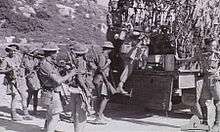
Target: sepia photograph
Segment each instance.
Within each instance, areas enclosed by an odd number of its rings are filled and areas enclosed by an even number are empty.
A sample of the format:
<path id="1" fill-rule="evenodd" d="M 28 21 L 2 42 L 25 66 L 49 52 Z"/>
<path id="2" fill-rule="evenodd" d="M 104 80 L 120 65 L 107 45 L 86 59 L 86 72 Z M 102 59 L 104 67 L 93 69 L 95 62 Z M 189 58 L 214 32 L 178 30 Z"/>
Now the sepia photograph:
<path id="1" fill-rule="evenodd" d="M 0 0 L 0 132 L 220 132 L 220 0 Z"/>

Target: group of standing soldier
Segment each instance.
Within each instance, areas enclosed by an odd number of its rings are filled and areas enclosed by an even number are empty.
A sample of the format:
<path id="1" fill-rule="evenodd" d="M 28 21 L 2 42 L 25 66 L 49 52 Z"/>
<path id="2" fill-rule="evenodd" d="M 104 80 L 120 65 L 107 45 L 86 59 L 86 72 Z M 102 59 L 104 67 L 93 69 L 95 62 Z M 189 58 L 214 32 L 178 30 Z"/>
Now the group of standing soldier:
<path id="1" fill-rule="evenodd" d="M 5 49 L 7 56 L 1 58 L 1 63 L 0 72 L 5 75 L 4 83 L 7 87 L 7 94 L 11 96 L 11 117 L 13 121 L 19 121 L 23 119 L 17 114 L 16 109 L 17 96 L 20 96 L 22 107 L 24 114 L 23 120 L 33 120 L 28 111 L 28 106 L 33 96 L 33 114 L 37 114 L 38 94 L 41 89 L 41 95 L 42 107 L 46 109 L 46 119 L 44 127 L 44 130 L 48 132 L 54 132 L 56 128 L 57 124 L 60 119 L 60 114 L 64 111 L 62 106 L 67 104 L 70 106 L 72 114 L 70 119 L 73 119 L 75 132 L 79 132 L 83 128 L 88 116 L 95 117 L 90 123 L 97 124 L 105 124 L 112 119 L 106 117 L 103 113 L 105 109 L 110 96 L 116 92 L 111 83 L 109 78 L 110 66 L 111 62 L 109 58 L 109 54 L 114 47 L 111 42 L 106 42 L 102 47 L 102 52 L 98 52 L 93 48 L 90 50 L 85 45 L 75 42 L 67 46 L 70 50 L 66 54 L 68 59 L 63 61 L 62 66 L 57 59 L 57 56 L 60 50 L 56 43 L 48 42 L 43 45 L 41 49 L 35 49 L 30 46 L 22 49 L 20 45 L 14 44 L 8 45 Z M 88 59 L 87 54 L 91 50 L 93 56 Z M 67 96 L 66 90 L 70 93 Z"/>

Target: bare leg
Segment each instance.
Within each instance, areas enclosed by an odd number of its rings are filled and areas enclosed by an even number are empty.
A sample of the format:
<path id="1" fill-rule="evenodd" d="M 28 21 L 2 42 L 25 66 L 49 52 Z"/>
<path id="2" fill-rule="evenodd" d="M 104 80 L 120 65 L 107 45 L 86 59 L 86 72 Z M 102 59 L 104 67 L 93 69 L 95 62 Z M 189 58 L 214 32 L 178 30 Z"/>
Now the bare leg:
<path id="1" fill-rule="evenodd" d="M 102 102 L 101 100 L 100 107 L 98 113 L 97 113 L 99 117 L 102 117 L 104 111 L 109 100 L 110 99 L 108 99 L 105 97 L 103 97 Z"/>
<path id="2" fill-rule="evenodd" d="M 120 81 L 117 88 L 117 91 L 123 94 L 128 94 L 128 92 L 126 92 L 123 88 L 124 84 L 127 80 L 130 75 L 132 74 L 133 68 L 133 63 L 128 63 L 125 67 L 120 77 Z"/>
<path id="3" fill-rule="evenodd" d="M 16 104 L 16 94 L 12 93 L 11 98 L 12 96 L 11 105 L 11 116 L 12 120 L 17 121 L 18 121 L 22 120 L 20 116 L 18 115 L 16 111 L 16 106 L 15 108 Z"/>
<path id="4" fill-rule="evenodd" d="M 27 92 L 22 90 L 18 90 L 19 93 L 21 97 L 21 102 L 24 114 L 24 119 L 27 120 L 32 120 L 32 119 L 29 114 L 27 107 L 27 96 L 28 98 Z"/>

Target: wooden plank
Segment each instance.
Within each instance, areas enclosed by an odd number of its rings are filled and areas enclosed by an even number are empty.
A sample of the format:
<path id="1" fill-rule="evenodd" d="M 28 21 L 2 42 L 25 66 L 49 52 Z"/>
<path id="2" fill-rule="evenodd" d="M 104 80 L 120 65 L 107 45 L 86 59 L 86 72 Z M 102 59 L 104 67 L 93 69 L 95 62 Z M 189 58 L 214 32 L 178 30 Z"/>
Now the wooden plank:
<path id="1" fill-rule="evenodd" d="M 127 89 L 133 89 L 133 100 L 136 104 L 140 104 L 150 109 L 163 110 L 171 110 L 171 102 L 173 83 L 173 76 L 171 76 L 171 74 L 166 75 L 165 72 L 164 72 L 161 77 L 161 73 L 159 74 L 154 74 L 153 76 L 150 74 L 146 74 L 142 72 L 142 74 L 134 74 L 130 77 L 129 78 L 125 86 L 126 86 Z"/>

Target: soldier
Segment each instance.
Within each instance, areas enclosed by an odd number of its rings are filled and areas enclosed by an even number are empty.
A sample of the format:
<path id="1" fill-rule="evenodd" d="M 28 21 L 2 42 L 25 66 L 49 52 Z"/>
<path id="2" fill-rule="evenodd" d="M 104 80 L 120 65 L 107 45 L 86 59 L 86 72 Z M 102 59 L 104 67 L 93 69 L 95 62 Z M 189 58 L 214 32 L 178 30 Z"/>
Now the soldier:
<path id="1" fill-rule="evenodd" d="M 87 118 L 87 111 L 89 115 L 90 113 L 91 115 L 90 110 L 91 109 L 89 100 L 91 97 L 91 93 L 86 84 L 86 77 L 85 79 L 87 72 L 87 64 L 85 60 L 85 55 L 88 51 L 88 48 L 84 45 L 81 44 L 77 42 L 74 43 L 76 44 L 71 45 L 70 48 L 71 51 L 69 55 L 70 59 L 72 65 L 76 67 L 78 72 L 79 72 L 75 77 L 69 84 L 71 88 L 70 92 L 71 92 L 72 116 L 74 121 L 74 128 L 75 132 L 79 132 L 82 131 L 83 127 L 86 122 Z"/>
<path id="2" fill-rule="evenodd" d="M 217 80 L 215 78 L 215 76 L 218 71 L 219 60 L 218 56 L 215 51 L 216 51 L 215 44 L 218 41 L 215 41 L 211 39 L 206 39 L 206 51 L 200 56 L 197 57 L 200 58 L 200 63 L 202 70 L 203 75 L 201 79 L 197 81 L 198 86 L 197 89 L 197 94 L 199 101 L 198 108 L 197 106 L 198 111 L 200 111 L 202 115 L 203 124 L 208 124 L 207 121 L 208 117 L 207 112 L 207 108 L 206 104 L 207 100 L 212 100 L 212 94 L 213 90 L 216 90 L 214 86 L 213 80 Z M 201 110 L 200 109 L 199 106 L 201 107 Z M 215 99 L 216 101 L 216 98 Z"/>
<path id="3" fill-rule="evenodd" d="M 117 88 L 117 91 L 123 94 L 128 95 L 128 92 L 123 89 L 124 84 L 133 71 L 134 65 L 134 64 L 137 60 L 138 62 L 141 61 L 144 63 L 140 65 L 143 69 L 144 68 L 146 64 L 146 59 L 148 56 L 149 51 L 148 47 L 149 41 L 148 43 L 143 33 L 143 31 L 140 27 L 136 27 L 135 29 L 128 34 L 127 33 L 127 38 L 123 45 L 121 49 L 122 49 L 126 50 L 124 51 L 121 50 L 121 56 L 124 62 L 124 69 L 120 77 L 120 81 Z M 129 48 L 125 49 L 123 47 L 127 47 Z"/>
<path id="4" fill-rule="evenodd" d="M 219 51 L 219 41 L 220 40 L 216 39 L 212 41 L 211 40 L 210 46 L 211 52 L 209 64 L 210 66 L 209 70 L 210 76 L 210 88 L 212 95 L 212 96 L 214 99 L 214 104 L 216 108 L 216 115 L 215 122 L 214 126 L 211 131 L 214 132 L 220 132 L 220 68 L 219 63 L 220 65 L 219 56 L 220 52 Z"/>
<path id="5" fill-rule="evenodd" d="M 38 98 L 38 93 L 41 88 L 40 82 L 36 72 L 39 61 L 39 60 L 32 55 L 31 54 L 33 54 L 31 50 L 30 52 L 31 53 L 26 54 L 24 57 L 24 63 L 26 71 L 26 78 L 28 89 L 27 108 L 33 96 L 33 114 L 35 115 L 37 114 Z M 29 54 L 30 54 L 31 55 L 27 55 Z M 33 51 L 34 52 L 34 49 Z"/>
<path id="6" fill-rule="evenodd" d="M 93 123 L 98 124 L 106 124 L 106 121 L 112 120 L 106 117 L 105 117 L 103 113 L 105 109 L 111 95 L 116 93 L 116 91 L 113 87 L 109 80 L 110 64 L 111 62 L 109 58 L 109 54 L 114 47 L 112 43 L 110 42 L 105 42 L 105 43 L 103 46 L 103 53 L 101 54 L 96 55 L 96 53 L 95 52 L 96 58 L 96 63 L 98 68 L 95 76 L 93 81 L 95 85 L 96 89 L 97 96 L 96 107 L 95 112 L 96 110 L 96 118 L 93 122 Z"/>
<path id="7" fill-rule="evenodd" d="M 43 90 L 42 95 L 42 101 L 43 105 L 47 108 L 47 115 L 44 128 L 45 128 L 46 132 L 54 132 L 56 128 L 57 124 L 59 120 L 59 116 L 60 114 L 63 110 L 60 97 L 61 85 L 64 82 L 69 79 L 73 77 L 76 73 L 75 69 L 71 70 L 70 73 L 66 74 L 65 76 L 61 77 L 56 66 L 56 59 L 57 53 L 59 50 L 59 49 L 53 42 L 49 42 L 44 45 L 42 49 L 44 52 L 44 56 L 45 56 L 41 61 L 39 65 L 39 69 L 37 73 L 38 73 L 39 79 Z"/>
<path id="8" fill-rule="evenodd" d="M 19 94 L 21 98 L 21 102 L 24 114 L 24 117 L 22 117 L 26 120 L 30 120 L 32 119 L 29 114 L 28 112 L 27 105 L 27 87 L 25 77 L 25 71 L 23 63 L 23 54 L 19 53 L 19 46 L 14 44 L 13 44 L 11 45 L 10 45 L 5 49 L 8 54 L 4 61 L 2 65 L 2 69 L 6 70 L 5 71 L 6 76 L 5 77 L 4 83 L 7 87 L 7 93 L 9 96 L 10 94 L 12 98 L 11 105 L 11 114 L 12 120 L 16 121 L 21 120 L 16 111 L 16 98 L 18 94 Z"/>

